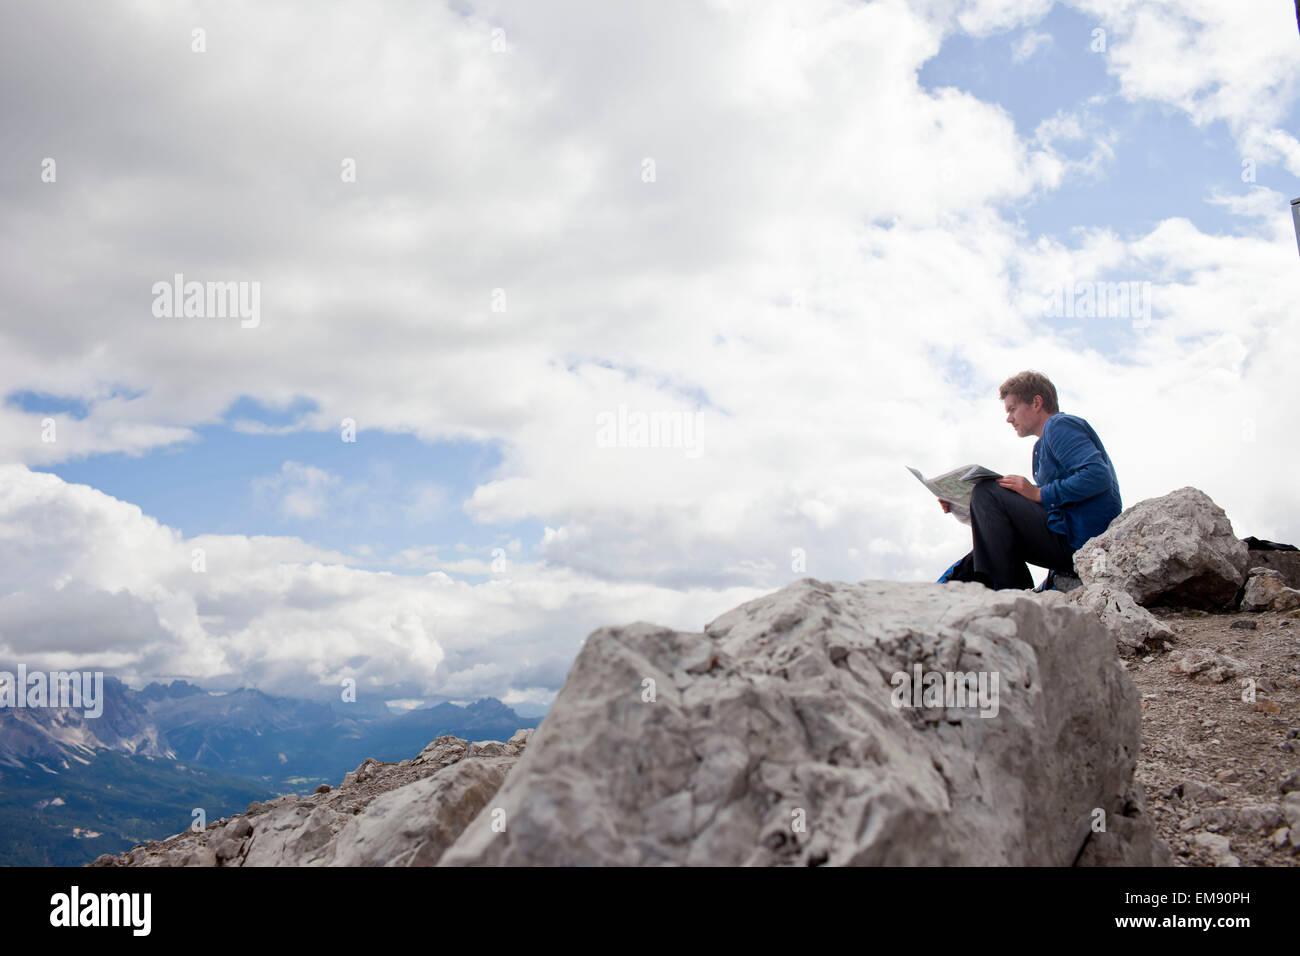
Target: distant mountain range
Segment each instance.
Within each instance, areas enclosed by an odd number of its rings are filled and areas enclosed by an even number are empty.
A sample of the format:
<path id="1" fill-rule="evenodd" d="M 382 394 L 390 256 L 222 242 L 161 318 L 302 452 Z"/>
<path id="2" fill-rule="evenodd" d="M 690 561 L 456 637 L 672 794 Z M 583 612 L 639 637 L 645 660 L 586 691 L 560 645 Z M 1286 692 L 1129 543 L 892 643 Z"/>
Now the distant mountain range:
<path id="1" fill-rule="evenodd" d="M 222 773 L 161 758 L 102 751 L 86 762 L 74 761 L 57 775 L 41 768 L 0 767 L 0 866 L 74 866 L 86 863 L 106 852 L 121 852 L 139 843 L 182 832 L 192 824 L 194 808 L 202 808 L 208 820 L 216 820 L 274 795 L 268 788 Z"/>
<path id="2" fill-rule="evenodd" d="M 79 708 L 0 708 L 0 865 L 81 863 L 143 840 L 160 839 L 187 828 L 194 807 L 203 807 L 211 821 L 243 809 L 249 802 L 287 793 L 308 793 L 321 783 L 336 784 L 368 756 L 390 763 L 412 758 L 436 737 L 449 734 L 472 740 L 507 740 L 517 729 L 536 727 L 541 719 L 522 717 L 496 698 L 483 698 L 465 707 L 445 703 L 394 714 L 384 704 L 325 703 L 271 696 L 252 688 L 214 695 L 189 682 L 154 683 L 137 692 L 116 678 L 104 677 L 102 716 L 87 719 Z"/>

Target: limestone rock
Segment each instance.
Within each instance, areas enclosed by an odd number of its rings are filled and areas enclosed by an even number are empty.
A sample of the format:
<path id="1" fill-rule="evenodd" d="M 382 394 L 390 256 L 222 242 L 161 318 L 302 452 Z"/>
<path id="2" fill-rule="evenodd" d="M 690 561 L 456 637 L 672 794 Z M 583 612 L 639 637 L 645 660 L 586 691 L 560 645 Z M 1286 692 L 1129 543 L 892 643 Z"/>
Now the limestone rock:
<path id="1" fill-rule="evenodd" d="M 1243 596 L 1240 603 L 1240 609 L 1244 611 L 1259 612 L 1271 610 L 1288 610 L 1300 608 L 1300 590 L 1286 586 L 1284 575 L 1279 571 L 1262 566 L 1250 568 Z"/>
<path id="2" fill-rule="evenodd" d="M 1134 601 L 1127 591 L 1111 586 L 1085 585 L 1068 593 L 1067 600 L 1096 614 L 1102 623 L 1114 637 L 1119 654 L 1129 657 L 1138 657 L 1160 650 L 1167 650 L 1177 639 L 1172 629 Z"/>
<path id="3" fill-rule="evenodd" d="M 1294 830 L 1300 827 L 1300 791 L 1286 793 L 1281 802 L 1281 808 L 1288 826 Z"/>
<path id="4" fill-rule="evenodd" d="M 1235 809 L 1233 813 L 1234 819 L 1232 823 L 1239 829 L 1250 831 L 1264 831 L 1271 830 L 1282 825 L 1285 819 L 1284 815 L 1279 804 L 1245 804 Z"/>
<path id="5" fill-rule="evenodd" d="M 1253 569 L 1258 566 L 1277 571 L 1282 574 L 1284 584 L 1294 589 L 1300 589 L 1300 551 L 1291 551 L 1256 549 L 1248 550 L 1248 567 Z"/>
<path id="6" fill-rule="evenodd" d="M 1117 866 L 1174 866 L 1172 853 L 1165 842 L 1155 837 L 1152 823 L 1149 818 L 1143 788 L 1135 782 L 1122 811 L 1104 819 L 1105 829 L 1099 830 L 1094 827 L 1075 865 L 1090 867 Z"/>
<path id="7" fill-rule="evenodd" d="M 364 813 L 347 822 L 336 836 L 331 866 L 428 866 L 436 864 L 445 850 L 498 791 L 515 759 L 507 755 L 490 755 L 485 759 L 466 759 L 417 782 L 386 793 L 375 799 Z M 503 748 L 503 744 L 492 742 L 492 747 Z"/>
<path id="8" fill-rule="evenodd" d="M 1248 545 L 1236 537 L 1226 513 L 1197 488 L 1185 487 L 1161 497 L 1142 501 L 1122 511 L 1102 534 L 1088 540 L 1074 555 L 1074 568 L 1085 585 L 1107 586 L 1126 591 L 1138 605 L 1148 606 L 1163 605 L 1210 609 L 1235 606 L 1239 589 L 1244 582 L 1248 559 Z"/>
<path id="9" fill-rule="evenodd" d="M 1231 845 L 1229 839 L 1218 834 L 1201 832 L 1193 835 L 1193 843 L 1207 852 L 1213 865 L 1219 867 L 1240 867 L 1240 860 L 1230 852 Z"/>
<path id="10" fill-rule="evenodd" d="M 137 847 L 122 856 L 101 855 L 93 866 L 253 866 L 432 865 L 468 823 L 490 800 L 531 739 L 532 729 L 518 730 L 508 742 L 472 742 L 446 735 L 430 743 L 416 758 L 395 765 L 368 758 L 335 789 L 318 789 L 309 796 L 287 795 L 249 806 L 249 812 L 213 824 L 200 833 L 185 831 L 165 841 Z"/>
<path id="11" fill-rule="evenodd" d="M 1170 654 L 1170 666 L 1173 671 L 1190 676 L 1196 683 L 1207 684 L 1220 684 L 1237 677 L 1248 676 L 1249 667 L 1242 661 L 1205 648 L 1197 648 L 1184 651 L 1176 651 Z"/>
<path id="12" fill-rule="evenodd" d="M 1271 609 L 1280 611 L 1300 609 L 1300 589 L 1286 587 L 1274 600 Z"/>
<path id="13" fill-rule="evenodd" d="M 1225 799 L 1225 794 L 1212 786 L 1196 779 L 1189 778 L 1174 788 L 1173 794 L 1190 803 L 1203 804 L 1214 803 Z"/>
<path id="14" fill-rule="evenodd" d="M 1133 772 L 1140 745 L 1139 695 L 1115 654 L 1115 640 L 1092 613 L 1071 605 L 1061 593 L 993 591 L 973 583 L 934 584 L 876 581 L 848 584 L 805 579 L 719 616 L 701 632 L 681 632 L 644 622 L 596 630 L 585 642 L 552 709 L 501 789 L 445 854 L 438 865 L 724 865 L 1071 864 L 1085 855 L 1096 813 L 1129 821 L 1114 828 L 1112 846 L 1097 848 L 1099 862 L 1165 859 L 1166 850 L 1138 810 Z M 922 697 L 920 707 L 906 691 L 916 674 L 983 674 L 984 708 Z"/>

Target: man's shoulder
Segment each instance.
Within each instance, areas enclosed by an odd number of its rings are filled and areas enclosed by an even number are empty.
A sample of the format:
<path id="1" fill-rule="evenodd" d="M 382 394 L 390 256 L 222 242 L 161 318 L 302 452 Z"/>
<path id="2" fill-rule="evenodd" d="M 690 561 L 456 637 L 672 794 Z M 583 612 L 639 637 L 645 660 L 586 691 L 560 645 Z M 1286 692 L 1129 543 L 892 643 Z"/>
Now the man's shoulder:
<path id="1" fill-rule="evenodd" d="M 1081 438 L 1099 447 L 1101 440 L 1085 419 L 1079 416 L 1058 412 L 1050 417 L 1045 424 L 1042 434 L 1042 440 L 1056 458 L 1066 453 L 1066 448 L 1073 445 Z"/>
<path id="2" fill-rule="evenodd" d="M 1044 426 L 1043 437 L 1046 438 L 1049 433 L 1062 429 L 1069 430 L 1081 430 L 1087 432 L 1093 432 L 1091 427 L 1086 420 L 1079 416 L 1058 412 L 1049 417 Z"/>

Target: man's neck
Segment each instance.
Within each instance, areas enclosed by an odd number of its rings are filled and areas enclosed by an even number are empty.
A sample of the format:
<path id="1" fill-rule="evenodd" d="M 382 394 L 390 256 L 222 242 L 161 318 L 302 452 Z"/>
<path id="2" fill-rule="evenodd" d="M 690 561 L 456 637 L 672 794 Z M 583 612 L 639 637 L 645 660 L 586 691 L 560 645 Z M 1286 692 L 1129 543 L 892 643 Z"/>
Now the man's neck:
<path id="1" fill-rule="evenodd" d="M 1047 416 L 1032 433 L 1037 437 L 1041 438 L 1047 422 L 1058 412 Z"/>

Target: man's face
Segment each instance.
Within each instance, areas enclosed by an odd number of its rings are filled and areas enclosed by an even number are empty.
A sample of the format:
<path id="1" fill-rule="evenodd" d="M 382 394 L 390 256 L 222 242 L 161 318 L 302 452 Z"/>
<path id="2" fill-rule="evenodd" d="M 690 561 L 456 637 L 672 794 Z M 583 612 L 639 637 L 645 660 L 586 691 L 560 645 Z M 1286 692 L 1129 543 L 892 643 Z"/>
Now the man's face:
<path id="1" fill-rule="evenodd" d="M 1034 433 L 1042 418 L 1041 405 L 1041 397 L 1035 396 L 1034 404 L 1026 403 L 1013 393 L 1009 393 L 1005 398 L 1004 406 L 1007 413 L 1007 420 L 1014 428 L 1018 437 L 1024 437 Z"/>

